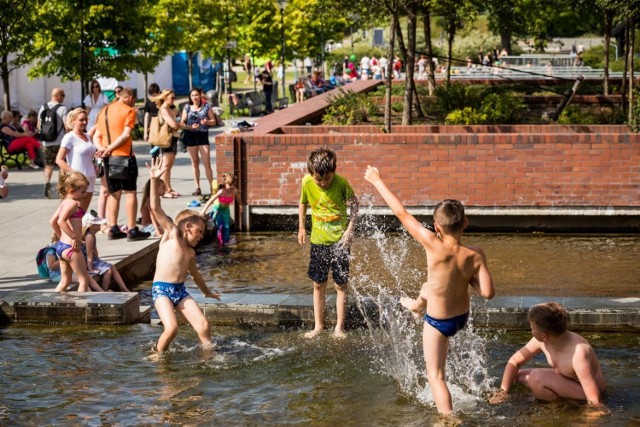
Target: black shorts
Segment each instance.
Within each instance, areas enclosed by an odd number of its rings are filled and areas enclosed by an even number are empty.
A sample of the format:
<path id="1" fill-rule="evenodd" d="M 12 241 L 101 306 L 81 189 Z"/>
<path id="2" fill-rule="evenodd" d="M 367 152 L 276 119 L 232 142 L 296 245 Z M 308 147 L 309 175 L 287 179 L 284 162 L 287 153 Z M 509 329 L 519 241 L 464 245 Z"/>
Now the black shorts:
<path id="1" fill-rule="evenodd" d="M 182 139 L 184 144 L 188 147 L 203 146 L 209 145 L 208 132 L 194 131 L 183 131 L 183 135 Z"/>
<path id="2" fill-rule="evenodd" d="M 308 269 L 307 276 L 316 283 L 325 283 L 328 279 L 329 268 L 331 269 L 334 282 L 337 286 L 343 286 L 347 284 L 349 276 L 350 249 L 344 249 L 340 246 L 336 244 L 332 245 L 321 245 L 311 244 L 309 268 Z"/>
<path id="3" fill-rule="evenodd" d="M 105 166 L 106 180 L 109 193 L 114 193 L 122 190 L 127 191 L 137 191 L 137 184 L 138 170 L 137 163 L 133 162 L 129 169 L 129 174 L 128 178 L 124 179 L 113 179 L 109 178 L 108 169 L 109 168 L 108 163 L 109 158 L 107 157 L 104 161 Z"/>

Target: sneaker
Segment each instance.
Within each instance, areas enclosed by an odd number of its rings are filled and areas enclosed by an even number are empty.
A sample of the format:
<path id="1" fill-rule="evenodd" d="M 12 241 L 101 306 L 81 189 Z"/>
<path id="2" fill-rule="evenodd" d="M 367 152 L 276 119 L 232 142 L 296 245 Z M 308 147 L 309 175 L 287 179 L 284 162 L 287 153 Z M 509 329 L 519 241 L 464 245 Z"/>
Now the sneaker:
<path id="1" fill-rule="evenodd" d="M 44 192 L 44 196 L 49 199 L 51 198 L 51 184 L 52 183 L 49 182 L 45 183 Z"/>
<path id="2" fill-rule="evenodd" d="M 148 232 L 140 231 L 137 226 L 128 231 L 126 235 L 127 237 L 127 241 L 132 241 L 145 240 L 149 238 L 150 237 L 150 233 Z"/>
<path id="3" fill-rule="evenodd" d="M 29 166 L 30 167 L 33 169 L 38 170 L 40 169 L 40 165 L 39 167 L 34 161 L 30 161 Z"/>
<path id="4" fill-rule="evenodd" d="M 121 239 L 127 237 L 127 233 L 122 232 L 118 226 L 117 225 L 111 227 L 108 233 L 108 240 L 112 240 Z"/>

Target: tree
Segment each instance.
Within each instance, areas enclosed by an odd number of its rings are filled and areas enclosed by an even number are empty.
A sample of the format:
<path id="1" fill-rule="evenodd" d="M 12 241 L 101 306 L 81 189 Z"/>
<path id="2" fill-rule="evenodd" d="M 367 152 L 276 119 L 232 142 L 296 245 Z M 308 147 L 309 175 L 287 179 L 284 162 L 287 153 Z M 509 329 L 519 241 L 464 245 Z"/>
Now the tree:
<path id="1" fill-rule="evenodd" d="M 30 44 L 38 28 L 36 21 L 35 11 L 40 7 L 40 0 L 24 0 L 17 2 L 13 0 L 0 0 L 0 42 L 0 75 L 3 87 L 3 104 L 5 109 L 9 110 L 11 105 L 9 78 L 12 71 L 30 62 L 32 58 Z"/>
<path id="2" fill-rule="evenodd" d="M 81 80 L 85 89 L 89 79 L 100 76 L 124 79 L 127 71 L 139 71 L 137 57 L 137 52 L 145 43 L 147 35 L 142 17 L 147 1 L 111 0 L 46 0 L 37 11 L 41 24 L 33 40 L 32 47 L 37 59 L 27 75 L 34 77 L 57 75 L 63 80 Z"/>

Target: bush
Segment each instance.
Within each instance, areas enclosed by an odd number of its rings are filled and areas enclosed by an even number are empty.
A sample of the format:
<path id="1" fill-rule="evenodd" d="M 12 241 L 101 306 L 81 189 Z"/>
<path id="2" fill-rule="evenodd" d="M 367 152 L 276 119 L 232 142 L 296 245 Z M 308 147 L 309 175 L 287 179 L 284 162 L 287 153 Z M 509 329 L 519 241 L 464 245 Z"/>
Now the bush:
<path id="1" fill-rule="evenodd" d="M 470 107 L 466 107 L 464 108 L 455 110 L 448 114 L 445 119 L 445 124 L 456 125 L 464 125 L 481 124 L 485 123 L 487 119 L 486 114 L 480 112 Z"/>
<path id="2" fill-rule="evenodd" d="M 403 110 L 403 103 L 401 102 L 395 102 L 391 104 L 391 110 L 395 112 L 402 112 Z"/>
<path id="3" fill-rule="evenodd" d="M 360 93 L 355 93 L 351 91 L 346 92 L 340 89 L 338 94 L 330 97 L 328 100 L 330 104 L 323 117 L 323 124 L 328 125 L 355 125 L 368 122 L 370 117 L 378 113 L 378 109 L 371 101 L 366 94 Z"/>
<path id="4" fill-rule="evenodd" d="M 436 88 L 435 93 L 436 101 L 435 106 L 436 112 L 444 116 L 455 110 L 463 109 L 467 104 L 465 99 L 466 97 L 465 87 L 457 83 L 449 85 L 441 85 Z"/>
<path id="5" fill-rule="evenodd" d="M 509 94 L 497 94 L 489 94 L 482 102 L 480 112 L 486 116 L 486 124 L 513 124 L 518 123 L 524 106 L 521 100 Z"/>

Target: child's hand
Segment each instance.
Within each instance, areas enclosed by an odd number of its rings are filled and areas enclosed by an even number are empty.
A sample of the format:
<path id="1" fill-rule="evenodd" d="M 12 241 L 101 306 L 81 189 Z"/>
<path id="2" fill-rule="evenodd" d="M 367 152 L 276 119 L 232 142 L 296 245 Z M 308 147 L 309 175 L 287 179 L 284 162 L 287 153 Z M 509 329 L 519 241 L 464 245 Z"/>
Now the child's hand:
<path id="1" fill-rule="evenodd" d="M 374 184 L 382 179 L 379 172 L 377 168 L 368 165 L 364 177 L 369 183 Z"/>
<path id="2" fill-rule="evenodd" d="M 408 297 L 401 297 L 400 300 L 400 304 L 411 312 L 415 320 L 420 320 L 422 313 L 416 311 L 416 300 Z"/>
<path id="3" fill-rule="evenodd" d="M 158 179 L 163 175 L 167 168 L 164 165 L 163 158 L 156 158 L 151 160 L 151 166 L 148 162 L 146 165 L 149 172 L 149 176 L 153 179 L 153 178 Z"/>
<path id="4" fill-rule="evenodd" d="M 306 236 L 306 230 L 299 230 L 298 235 L 298 241 L 299 245 L 303 245 L 305 244 Z"/>
<path id="5" fill-rule="evenodd" d="M 221 295 L 219 292 L 215 292 L 210 290 L 208 292 L 203 295 L 208 298 L 213 298 L 219 300 L 217 301 L 221 301 L 220 296 Z"/>

